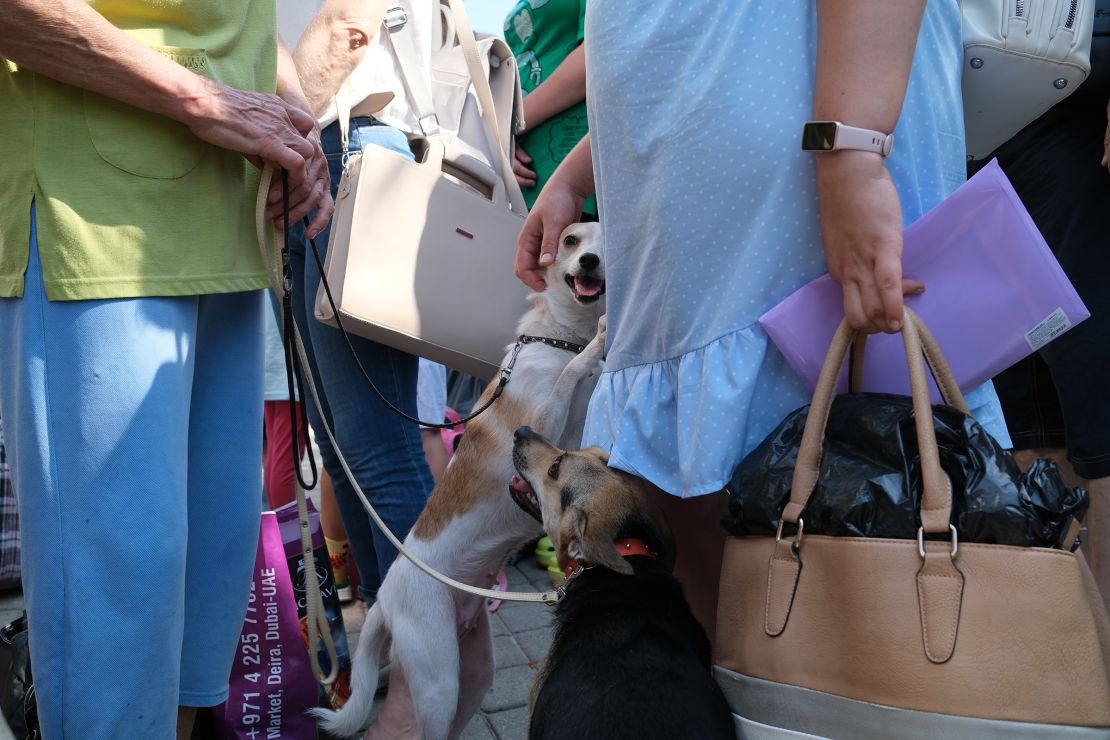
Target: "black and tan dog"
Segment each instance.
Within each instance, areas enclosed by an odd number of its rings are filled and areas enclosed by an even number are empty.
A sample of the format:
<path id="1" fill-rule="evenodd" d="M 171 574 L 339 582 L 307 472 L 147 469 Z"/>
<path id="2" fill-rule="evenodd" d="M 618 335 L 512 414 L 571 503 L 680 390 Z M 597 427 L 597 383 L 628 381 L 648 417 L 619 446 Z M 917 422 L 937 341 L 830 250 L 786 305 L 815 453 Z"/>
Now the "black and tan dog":
<path id="1" fill-rule="evenodd" d="M 674 553 L 672 535 L 660 512 L 650 504 L 637 478 L 608 467 L 605 454 L 595 448 L 574 453 L 560 450 L 525 426 L 516 431 L 512 458 L 519 475 L 511 486 L 515 502 L 542 522 L 554 544 L 559 565 L 566 571 L 565 596 L 556 609 L 556 627 L 552 647 L 531 691 L 530 740 L 698 739 L 735 738 L 735 728 L 726 700 L 711 675 L 710 644 L 700 624 L 695 620 L 671 571 Z"/>

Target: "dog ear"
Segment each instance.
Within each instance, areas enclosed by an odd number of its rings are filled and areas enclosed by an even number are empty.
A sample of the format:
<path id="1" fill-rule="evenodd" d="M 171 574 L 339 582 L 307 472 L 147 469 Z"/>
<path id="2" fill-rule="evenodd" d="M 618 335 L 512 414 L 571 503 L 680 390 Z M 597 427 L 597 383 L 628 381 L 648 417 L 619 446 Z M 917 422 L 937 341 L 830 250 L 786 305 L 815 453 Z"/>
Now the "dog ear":
<path id="1" fill-rule="evenodd" d="M 560 526 L 560 541 L 564 544 L 568 556 L 583 562 L 604 567 L 615 572 L 625 575 L 632 575 L 633 571 L 631 565 L 618 554 L 613 542 L 613 532 L 600 521 L 596 522 L 591 528 L 588 512 L 576 506 L 571 506 L 564 510 Z"/>

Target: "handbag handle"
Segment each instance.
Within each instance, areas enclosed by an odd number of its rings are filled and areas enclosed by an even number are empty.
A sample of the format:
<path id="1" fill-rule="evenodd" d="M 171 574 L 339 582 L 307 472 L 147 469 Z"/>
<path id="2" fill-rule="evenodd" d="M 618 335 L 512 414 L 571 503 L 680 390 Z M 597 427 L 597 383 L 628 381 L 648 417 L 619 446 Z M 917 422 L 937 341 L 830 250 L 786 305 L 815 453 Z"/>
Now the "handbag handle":
<path id="1" fill-rule="evenodd" d="M 954 407 L 966 414 L 970 413 L 963 395 L 951 372 L 936 340 L 927 326 L 918 316 L 916 327 L 918 332 L 924 355 L 945 404 Z M 849 361 L 849 375 L 848 392 L 862 391 L 864 360 L 868 336 L 864 333 L 857 333 L 851 345 Z"/>
<path id="2" fill-rule="evenodd" d="M 514 173 L 507 153 L 501 144 L 502 139 L 491 88 L 488 80 L 483 70 L 477 47 L 477 42 L 467 16 L 462 0 L 442 0 L 451 9 L 457 37 L 478 99 L 481 116 L 493 140 L 492 142 L 497 154 L 511 209 L 522 217 L 528 213 L 522 192 Z"/>
<path id="3" fill-rule="evenodd" d="M 924 533 L 937 534 L 949 532 L 952 505 L 951 482 L 941 467 L 923 359 L 923 354 L 928 351 L 937 384 L 966 410 L 966 405 L 951 372 L 938 347 L 921 320 L 910 308 L 906 307 L 902 335 L 909 373 L 924 491 L 921 506 L 921 520 Z M 805 425 L 791 487 L 791 497 L 782 514 L 782 522 L 797 525 L 819 478 L 822 443 L 839 373 L 856 333 L 844 319 L 835 333 L 820 372 Z M 923 333 L 929 337 L 927 346 L 922 341 Z"/>
<path id="4" fill-rule="evenodd" d="M 516 180 L 509 157 L 502 144 L 501 129 L 496 116 L 496 109 L 490 84 L 484 72 L 475 37 L 461 0 L 442 0 L 442 4 L 450 8 L 454 34 L 458 41 L 478 100 L 480 113 L 495 150 L 506 196 L 511 210 L 523 217 L 528 211 L 521 188 Z M 387 11 L 382 27 L 393 47 L 401 78 L 421 130 L 426 137 L 434 136 L 440 130 L 431 97 L 430 78 L 420 75 L 411 36 L 404 30 L 408 20 L 395 24 L 391 14 L 393 7 Z M 351 111 L 350 81 L 348 77 L 336 95 L 336 100 L 343 152 L 347 152 Z M 501 189 L 495 187 L 495 196 Z"/>

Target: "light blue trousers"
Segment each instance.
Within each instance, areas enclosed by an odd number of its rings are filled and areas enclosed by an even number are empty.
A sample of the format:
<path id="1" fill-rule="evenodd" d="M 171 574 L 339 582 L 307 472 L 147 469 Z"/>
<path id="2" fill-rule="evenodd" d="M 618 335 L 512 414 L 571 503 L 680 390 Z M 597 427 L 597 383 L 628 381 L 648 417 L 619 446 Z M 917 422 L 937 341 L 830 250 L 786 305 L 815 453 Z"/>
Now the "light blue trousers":
<path id="1" fill-rule="evenodd" d="M 24 298 L 0 300 L 0 404 L 20 514 L 23 576 L 40 725 L 47 739 L 173 738 L 177 705 L 204 706 L 223 702 L 245 610 L 259 527 L 261 477 L 263 306 L 262 292 L 180 297 L 48 302 L 45 297 L 33 217 Z"/>

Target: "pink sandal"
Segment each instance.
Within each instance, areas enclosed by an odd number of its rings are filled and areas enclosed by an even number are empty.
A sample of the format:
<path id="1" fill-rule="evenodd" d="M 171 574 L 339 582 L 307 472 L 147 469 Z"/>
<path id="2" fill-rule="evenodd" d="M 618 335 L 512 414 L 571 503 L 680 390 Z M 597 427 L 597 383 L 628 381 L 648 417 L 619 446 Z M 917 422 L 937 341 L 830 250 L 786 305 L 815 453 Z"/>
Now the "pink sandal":
<path id="1" fill-rule="evenodd" d="M 498 574 L 496 583 L 491 587 L 495 590 L 504 592 L 508 590 L 507 576 L 503 568 Z M 487 608 L 490 613 L 496 612 L 503 602 L 499 599 L 489 599 L 487 602 Z"/>

